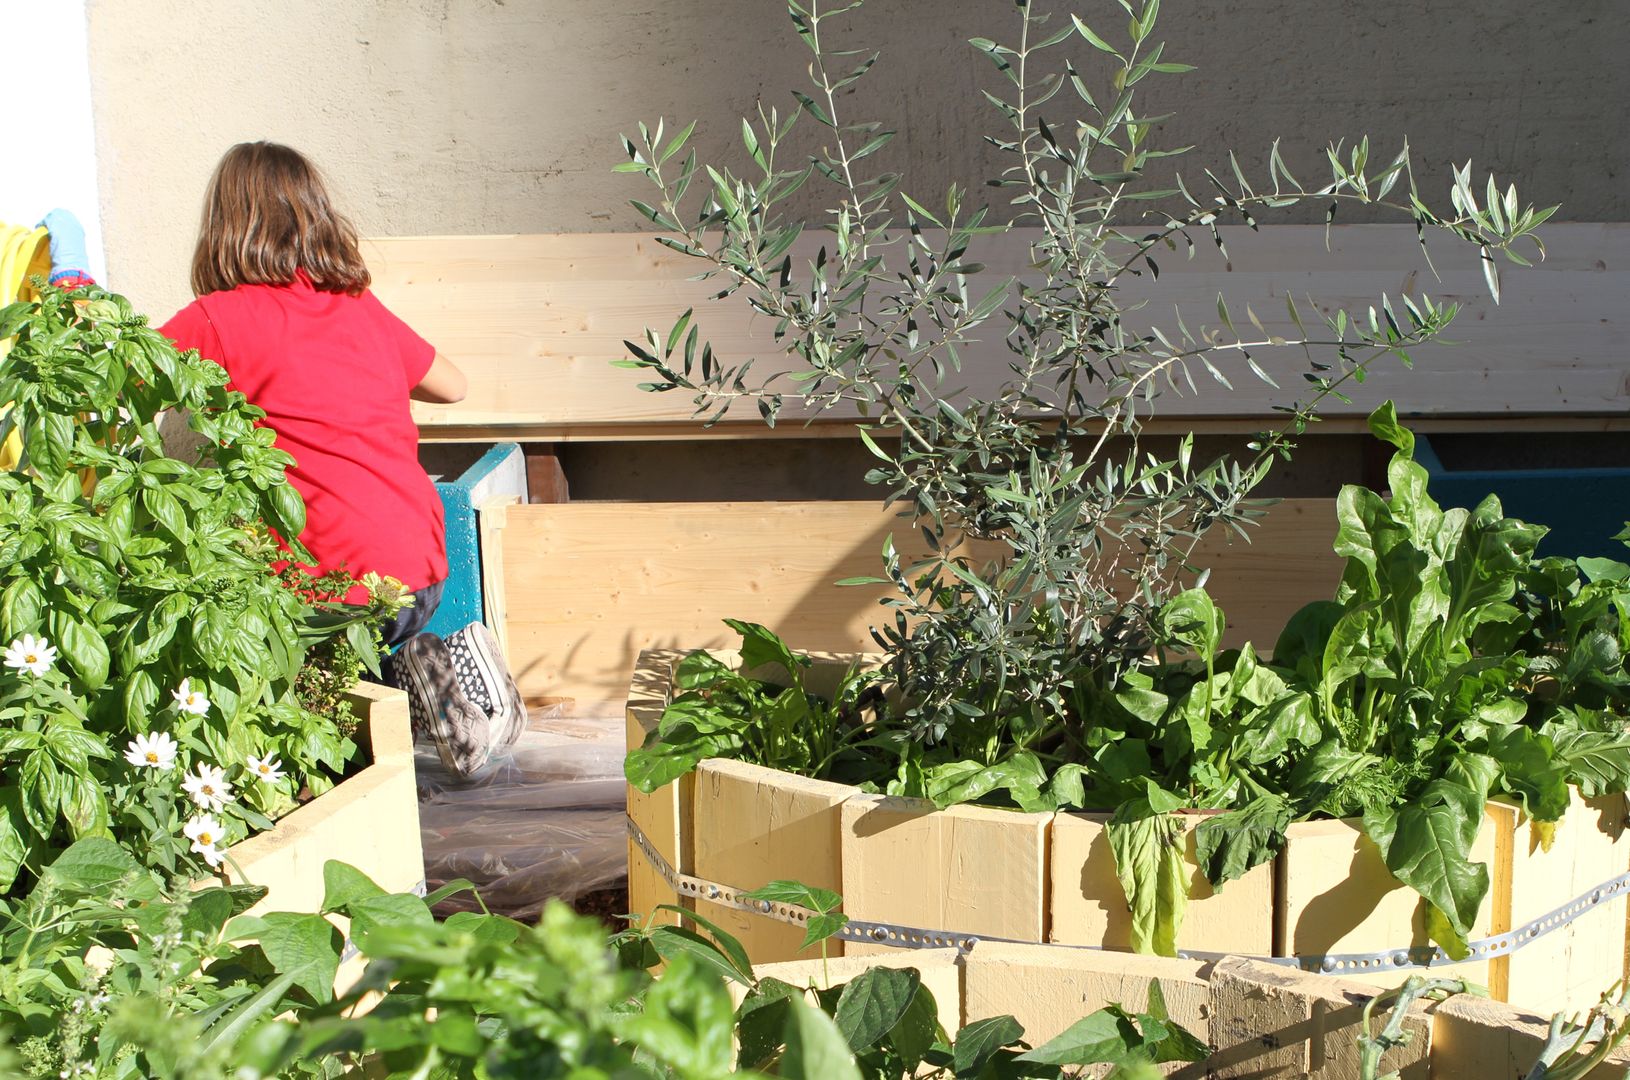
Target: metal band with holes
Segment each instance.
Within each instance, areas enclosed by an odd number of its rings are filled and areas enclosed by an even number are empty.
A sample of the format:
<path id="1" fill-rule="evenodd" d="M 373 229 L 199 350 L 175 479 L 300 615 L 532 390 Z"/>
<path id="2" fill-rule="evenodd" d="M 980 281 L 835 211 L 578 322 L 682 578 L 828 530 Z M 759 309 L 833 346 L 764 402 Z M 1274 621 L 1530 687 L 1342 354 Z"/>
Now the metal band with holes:
<path id="1" fill-rule="evenodd" d="M 1427 945 L 1360 953 L 1339 953 L 1282 957 L 1180 949 L 1179 958 L 1213 962 L 1232 956 L 1314 972 L 1351 975 L 1385 969 L 1418 968 L 1457 963 L 1439 947 Z M 744 890 L 678 872 L 630 817 L 626 819 L 628 836 L 676 895 L 692 897 L 801 927 L 817 913 L 800 906 L 751 898 Z M 1598 885 L 1558 908 L 1508 932 L 1469 942 L 1469 954 L 1459 962 L 1468 963 L 1510 955 L 1532 942 L 1566 926 L 1584 914 L 1630 892 L 1630 872 Z M 1038 944 L 1019 940 L 852 919 L 835 935 L 839 939 L 906 949 L 955 948 L 965 953 L 982 941 L 1012 944 Z M 1100 945 L 1045 943 L 1049 947 L 1111 952 Z"/>

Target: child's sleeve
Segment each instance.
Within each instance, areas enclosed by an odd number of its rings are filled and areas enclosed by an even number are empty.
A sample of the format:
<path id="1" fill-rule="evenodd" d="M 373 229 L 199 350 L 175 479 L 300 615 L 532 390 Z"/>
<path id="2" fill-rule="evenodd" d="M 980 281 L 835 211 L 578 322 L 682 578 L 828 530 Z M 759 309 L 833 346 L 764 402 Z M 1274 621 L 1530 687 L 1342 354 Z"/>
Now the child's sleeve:
<path id="1" fill-rule="evenodd" d="M 436 349 L 405 322 L 389 310 L 370 292 L 363 294 L 371 301 L 390 340 L 394 351 L 402 367 L 408 389 L 418 386 L 431 367 L 436 355 Z"/>

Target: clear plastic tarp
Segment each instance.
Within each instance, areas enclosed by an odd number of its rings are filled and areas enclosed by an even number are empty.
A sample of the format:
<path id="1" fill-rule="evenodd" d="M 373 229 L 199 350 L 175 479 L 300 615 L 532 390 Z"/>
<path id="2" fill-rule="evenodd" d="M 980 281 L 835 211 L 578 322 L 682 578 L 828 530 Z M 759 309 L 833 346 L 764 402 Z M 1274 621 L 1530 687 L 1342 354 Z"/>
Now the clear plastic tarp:
<path id="1" fill-rule="evenodd" d="M 528 726 L 514 746 L 495 755 L 483 770 L 467 780 L 455 777 L 442 766 L 432 746 L 415 747 L 427 887 L 432 890 L 461 877 L 475 883 L 488 910 L 522 919 L 534 919 L 550 896 L 571 902 L 589 893 L 621 886 L 627 878 L 623 725 L 620 719 L 582 719 L 559 716 L 558 708 L 533 712 Z M 480 910 L 476 898 L 466 893 L 445 902 L 437 911 Z"/>

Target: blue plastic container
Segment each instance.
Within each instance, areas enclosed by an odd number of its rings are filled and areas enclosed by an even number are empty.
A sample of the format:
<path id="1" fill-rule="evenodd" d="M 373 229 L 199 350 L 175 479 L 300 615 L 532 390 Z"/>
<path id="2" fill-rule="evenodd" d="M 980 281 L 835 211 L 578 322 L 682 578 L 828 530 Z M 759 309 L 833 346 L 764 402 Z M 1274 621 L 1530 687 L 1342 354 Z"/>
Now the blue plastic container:
<path id="1" fill-rule="evenodd" d="M 1473 508 L 1491 493 L 1499 497 L 1505 515 L 1550 528 L 1538 549 L 1539 555 L 1568 557 L 1593 556 L 1630 560 L 1630 549 L 1612 538 L 1630 522 L 1630 468 L 1450 469 L 1444 465 L 1426 437 L 1418 439 L 1415 459 L 1429 471 L 1429 490 L 1439 505 Z"/>
<path id="2" fill-rule="evenodd" d="M 449 573 L 441 602 L 426 630 L 444 637 L 474 622 L 484 621 L 482 574 L 477 507 L 494 496 L 515 495 L 524 503 L 527 496 L 525 461 L 520 447 L 514 443 L 502 443 L 491 446 L 453 480 L 438 480 L 435 485 L 443 503 Z M 450 447 L 446 452 L 456 464 L 458 450 Z"/>

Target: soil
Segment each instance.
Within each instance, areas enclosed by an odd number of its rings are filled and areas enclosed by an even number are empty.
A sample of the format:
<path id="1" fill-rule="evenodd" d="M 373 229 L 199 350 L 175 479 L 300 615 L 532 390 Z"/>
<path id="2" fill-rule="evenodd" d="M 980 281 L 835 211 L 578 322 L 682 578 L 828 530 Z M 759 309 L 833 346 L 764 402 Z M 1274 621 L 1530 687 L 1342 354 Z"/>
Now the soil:
<path id="1" fill-rule="evenodd" d="M 629 924 L 626 915 L 628 911 L 628 891 L 626 882 L 612 887 L 596 890 L 583 894 L 570 903 L 578 914 L 597 918 L 613 933 L 626 930 Z"/>

